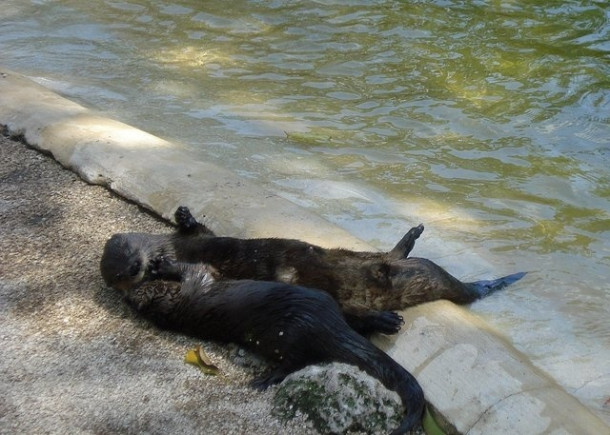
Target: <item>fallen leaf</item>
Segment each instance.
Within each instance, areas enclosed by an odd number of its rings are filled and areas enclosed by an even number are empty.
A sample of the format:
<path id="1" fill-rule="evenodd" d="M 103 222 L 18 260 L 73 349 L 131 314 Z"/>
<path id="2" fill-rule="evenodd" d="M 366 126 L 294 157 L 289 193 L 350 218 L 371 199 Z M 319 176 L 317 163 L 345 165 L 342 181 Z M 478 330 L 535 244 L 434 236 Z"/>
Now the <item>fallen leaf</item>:
<path id="1" fill-rule="evenodd" d="M 211 360 L 200 345 L 194 349 L 189 350 L 185 356 L 185 362 L 189 364 L 197 366 L 204 374 L 211 375 L 218 375 L 220 371 L 217 366 L 213 364 Z"/>
<path id="2" fill-rule="evenodd" d="M 445 433 L 430 413 L 428 408 L 426 407 L 423 419 L 422 424 L 424 430 L 427 435 L 445 435 Z"/>

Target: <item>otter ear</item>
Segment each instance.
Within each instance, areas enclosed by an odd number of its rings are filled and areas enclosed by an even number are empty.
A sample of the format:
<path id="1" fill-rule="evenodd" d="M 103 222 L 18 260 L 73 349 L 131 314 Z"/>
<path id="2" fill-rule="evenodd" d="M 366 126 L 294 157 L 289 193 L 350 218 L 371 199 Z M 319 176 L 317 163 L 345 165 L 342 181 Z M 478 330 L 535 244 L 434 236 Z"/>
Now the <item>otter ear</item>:
<path id="1" fill-rule="evenodd" d="M 416 227 L 412 227 L 403 237 L 392 250 L 388 253 L 390 258 L 395 259 L 402 259 L 407 258 L 414 246 L 415 242 L 420 236 L 423 232 L 424 228 L 423 224 L 421 224 Z"/>

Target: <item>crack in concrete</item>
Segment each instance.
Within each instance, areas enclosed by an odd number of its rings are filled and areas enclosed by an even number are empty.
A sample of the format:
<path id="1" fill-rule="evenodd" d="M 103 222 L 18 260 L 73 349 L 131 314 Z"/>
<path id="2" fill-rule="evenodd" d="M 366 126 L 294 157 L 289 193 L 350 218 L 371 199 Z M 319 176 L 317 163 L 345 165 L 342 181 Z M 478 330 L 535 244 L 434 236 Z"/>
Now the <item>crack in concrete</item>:
<path id="1" fill-rule="evenodd" d="M 526 393 L 550 388 L 547 386 L 542 387 L 538 387 L 527 389 L 521 390 L 504 397 L 500 399 L 496 402 L 487 407 L 481 414 L 477 420 L 477 421 L 473 423 L 470 427 L 465 433 L 465 435 L 470 434 L 471 430 L 482 420 L 489 411 L 498 405 L 514 396 L 520 395 Z"/>
<path id="2" fill-rule="evenodd" d="M 579 387 L 573 390 L 574 392 L 575 393 L 576 393 L 585 388 L 590 384 L 594 382 L 607 376 L 610 377 L 610 372 L 606 373 L 604 373 L 596 377 L 585 382 Z"/>

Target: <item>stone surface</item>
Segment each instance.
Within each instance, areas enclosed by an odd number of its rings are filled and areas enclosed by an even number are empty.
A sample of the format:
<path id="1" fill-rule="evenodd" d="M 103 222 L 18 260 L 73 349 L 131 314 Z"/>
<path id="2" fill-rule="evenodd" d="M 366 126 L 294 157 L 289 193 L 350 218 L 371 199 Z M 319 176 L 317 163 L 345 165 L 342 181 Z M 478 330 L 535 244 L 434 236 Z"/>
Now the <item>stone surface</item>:
<path id="1" fill-rule="evenodd" d="M 400 424 L 403 412 L 403 407 L 397 393 L 388 390 L 377 380 L 360 371 L 354 371 L 350 365 L 336 363 L 323 366 L 311 366 L 291 375 L 279 386 L 274 401 L 274 414 L 290 419 L 300 413 L 309 416 L 308 418 L 321 433 L 344 433 L 351 430 L 383 434 L 389 433 Z"/>

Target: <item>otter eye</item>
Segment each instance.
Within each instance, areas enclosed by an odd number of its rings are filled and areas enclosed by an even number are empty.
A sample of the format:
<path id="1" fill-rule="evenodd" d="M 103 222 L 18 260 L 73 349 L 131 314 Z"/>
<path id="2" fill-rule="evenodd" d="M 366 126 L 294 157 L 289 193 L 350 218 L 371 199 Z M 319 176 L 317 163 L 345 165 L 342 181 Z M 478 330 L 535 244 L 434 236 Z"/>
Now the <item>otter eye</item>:
<path id="1" fill-rule="evenodd" d="M 136 260 L 129 268 L 128 272 L 129 274 L 129 276 L 133 277 L 139 274 L 141 269 L 141 262 L 140 260 Z"/>

